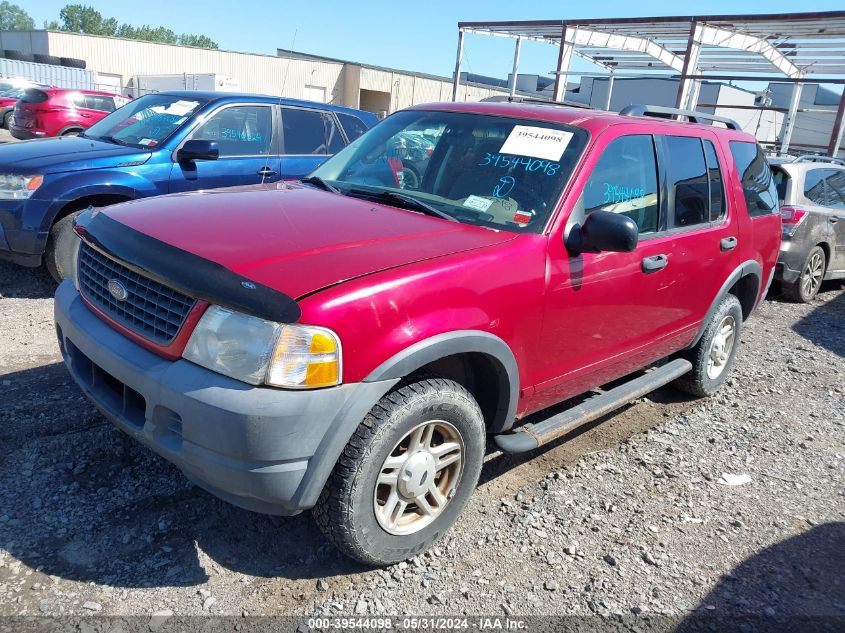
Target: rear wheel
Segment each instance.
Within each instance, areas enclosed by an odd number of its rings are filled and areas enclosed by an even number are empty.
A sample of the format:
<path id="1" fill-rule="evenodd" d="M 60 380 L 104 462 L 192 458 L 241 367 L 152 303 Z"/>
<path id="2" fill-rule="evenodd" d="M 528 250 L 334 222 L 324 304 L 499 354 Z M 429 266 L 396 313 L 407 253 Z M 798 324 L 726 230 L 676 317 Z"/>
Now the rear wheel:
<path id="1" fill-rule="evenodd" d="M 743 314 L 740 302 L 735 295 L 728 294 L 722 301 L 711 318 L 700 340 L 687 356 L 693 366 L 692 370 L 675 381 L 675 385 L 682 390 L 696 396 L 708 396 L 715 392 L 726 379 L 733 364 L 739 345 Z"/>
<path id="2" fill-rule="evenodd" d="M 784 296 L 794 301 L 808 303 L 816 296 L 821 286 L 826 269 L 826 258 L 824 250 L 819 246 L 815 246 L 808 254 L 800 275 L 796 283 L 782 283 L 782 292 Z"/>
<path id="3" fill-rule="evenodd" d="M 73 136 L 77 136 L 84 130 L 77 128 L 72 128 L 62 132 L 60 136 L 66 137 Z"/>
<path id="4" fill-rule="evenodd" d="M 383 397 L 359 426 L 342 453 L 313 513 L 316 523 L 331 541 L 346 555 L 371 565 L 386 565 L 409 558 L 428 548 L 452 526 L 464 508 L 478 481 L 485 450 L 485 426 L 479 406 L 470 394 L 456 382 L 439 378 L 426 378 L 405 384 Z"/>
<path id="5" fill-rule="evenodd" d="M 3 129 L 10 129 L 10 127 L 14 121 L 14 113 L 11 109 L 3 116 L 2 125 Z"/>
<path id="6" fill-rule="evenodd" d="M 75 211 L 62 218 L 54 224 L 50 231 L 45 252 L 45 264 L 53 279 L 58 283 L 72 274 L 75 258 L 75 249 L 77 245 L 77 239 L 73 231 L 73 221 L 82 211 Z"/>

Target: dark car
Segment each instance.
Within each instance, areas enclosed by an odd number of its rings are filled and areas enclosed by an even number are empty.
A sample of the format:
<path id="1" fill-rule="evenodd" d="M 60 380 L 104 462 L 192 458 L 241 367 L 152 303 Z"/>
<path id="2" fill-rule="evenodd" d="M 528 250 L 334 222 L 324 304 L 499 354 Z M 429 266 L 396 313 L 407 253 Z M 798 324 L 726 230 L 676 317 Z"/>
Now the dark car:
<path id="1" fill-rule="evenodd" d="M 449 103 L 414 107 L 392 115 L 301 181 L 138 201 L 80 215 L 77 275 L 59 285 L 55 303 L 56 330 L 64 360 L 78 385 L 118 427 L 181 468 L 191 480 L 229 502 L 255 511 L 283 515 L 313 509 L 316 523 L 342 551 L 368 564 L 387 564 L 414 556 L 443 536 L 461 514 L 478 481 L 489 435 L 504 452 L 533 450 L 671 381 L 698 397 L 714 393 L 725 381 L 736 358 L 744 323 L 764 296 L 774 273 L 781 233 L 773 175 L 753 135 L 730 128 L 537 104 Z M 412 156 L 420 175 L 413 187 L 404 177 L 396 142 L 427 129 L 432 151 Z M 525 416 L 618 380 L 599 394 L 550 417 L 526 424 Z"/>
<path id="2" fill-rule="evenodd" d="M 790 299 L 801 302 L 809 302 L 816 296 L 823 280 L 845 279 L 845 162 L 829 157 L 810 155 L 794 158 L 770 159 L 780 199 L 783 228 L 783 239 L 775 277 L 780 280 L 783 294 Z"/>
<path id="3" fill-rule="evenodd" d="M 104 206 L 139 198 L 177 192 L 270 182 L 303 176 L 378 122 L 374 114 L 333 105 L 254 95 L 188 91 L 151 94 L 135 99 L 77 136 L 10 144 L 0 147 L 0 257 L 28 266 L 39 266 L 43 260 L 57 281 L 69 274 L 71 263 L 71 225 L 77 212 L 89 206 Z"/>

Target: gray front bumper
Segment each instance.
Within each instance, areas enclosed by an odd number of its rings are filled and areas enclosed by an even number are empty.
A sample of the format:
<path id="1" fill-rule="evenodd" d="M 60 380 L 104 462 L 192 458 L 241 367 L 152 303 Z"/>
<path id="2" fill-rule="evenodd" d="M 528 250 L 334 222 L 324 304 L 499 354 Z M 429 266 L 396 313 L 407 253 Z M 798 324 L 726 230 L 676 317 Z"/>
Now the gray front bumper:
<path id="1" fill-rule="evenodd" d="M 69 279 L 58 287 L 55 303 L 55 317 L 60 347 L 68 369 L 85 393 L 114 424 L 179 467 L 191 480 L 222 499 L 250 510 L 271 514 L 291 514 L 313 507 L 342 449 L 370 408 L 395 384 L 396 380 L 352 384 L 312 391 L 291 391 L 251 386 L 200 367 L 185 360 L 168 361 L 133 343 L 89 311 Z"/>

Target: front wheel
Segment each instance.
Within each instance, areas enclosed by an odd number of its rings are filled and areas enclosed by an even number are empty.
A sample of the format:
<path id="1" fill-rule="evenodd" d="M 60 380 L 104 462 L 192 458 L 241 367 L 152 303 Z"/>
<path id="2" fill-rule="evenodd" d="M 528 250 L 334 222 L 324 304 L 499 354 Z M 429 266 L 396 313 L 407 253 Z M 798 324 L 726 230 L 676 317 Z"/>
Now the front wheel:
<path id="1" fill-rule="evenodd" d="M 50 230 L 45 252 L 45 265 L 54 280 L 58 283 L 72 274 L 75 261 L 75 250 L 78 245 L 78 239 L 73 231 L 73 221 L 82 211 L 73 212 L 57 221 Z"/>
<path id="2" fill-rule="evenodd" d="M 809 303 L 817 295 L 823 280 L 826 268 L 826 258 L 824 250 L 819 246 L 815 246 L 809 252 L 798 280 L 792 284 L 782 283 L 782 295 L 796 302 Z"/>
<path id="3" fill-rule="evenodd" d="M 485 425 L 479 406 L 472 396 L 457 382 L 439 378 L 426 378 L 404 384 L 384 396 L 361 423 L 342 453 L 313 512 L 316 523 L 328 538 L 346 555 L 370 565 L 387 565 L 412 557 L 428 548 L 448 531 L 463 510 L 478 481 L 485 452 Z"/>
<path id="4" fill-rule="evenodd" d="M 2 127 L 8 130 L 14 122 L 14 115 L 13 111 L 9 111 L 3 116 Z"/>

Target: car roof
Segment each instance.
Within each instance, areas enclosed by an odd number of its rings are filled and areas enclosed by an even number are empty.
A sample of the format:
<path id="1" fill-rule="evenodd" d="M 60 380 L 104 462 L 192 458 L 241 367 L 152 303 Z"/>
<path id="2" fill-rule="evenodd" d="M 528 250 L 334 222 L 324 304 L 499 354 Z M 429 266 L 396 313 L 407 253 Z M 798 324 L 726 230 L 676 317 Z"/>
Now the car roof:
<path id="1" fill-rule="evenodd" d="M 103 96 L 120 97 L 120 95 L 110 92 L 81 89 L 51 88 L 43 88 L 37 85 L 35 88 L 49 94 L 58 95 L 56 94 L 76 93 Z"/>
<path id="2" fill-rule="evenodd" d="M 294 99 L 260 94 L 232 92 L 204 91 L 176 90 L 165 90 L 154 94 L 171 96 L 182 98 L 197 98 L 205 100 L 211 103 L 220 103 L 230 101 L 253 101 L 257 103 L 265 103 L 308 107 L 341 112 L 346 112 L 360 117 L 362 114 L 371 116 L 375 118 L 374 114 L 365 111 L 333 104 Z"/>
<path id="3" fill-rule="evenodd" d="M 644 134 L 647 128 L 658 128 L 664 133 L 673 129 L 689 131 L 693 130 L 706 131 L 724 136 L 730 139 L 756 143 L 756 137 L 746 132 L 708 125 L 648 116 L 632 116 L 588 108 L 582 108 L 553 103 L 503 102 L 490 102 L 452 102 L 425 104 L 414 106 L 410 110 L 439 110 L 521 118 L 549 122 L 566 124 L 585 128 L 593 133 L 597 134 L 614 125 L 626 124 L 644 127 Z"/>

